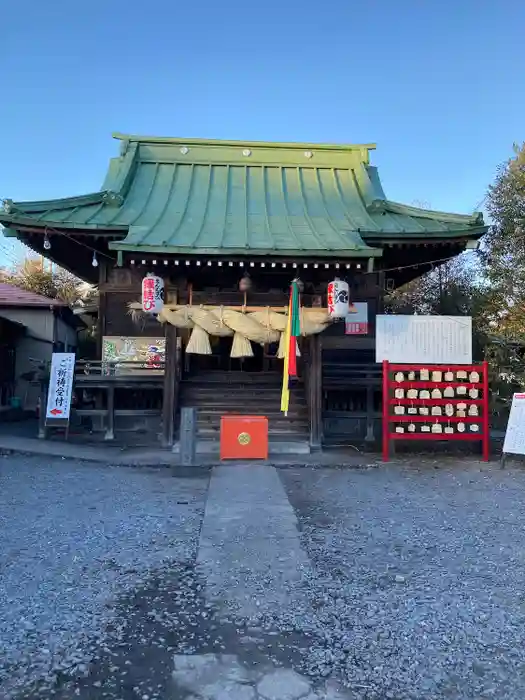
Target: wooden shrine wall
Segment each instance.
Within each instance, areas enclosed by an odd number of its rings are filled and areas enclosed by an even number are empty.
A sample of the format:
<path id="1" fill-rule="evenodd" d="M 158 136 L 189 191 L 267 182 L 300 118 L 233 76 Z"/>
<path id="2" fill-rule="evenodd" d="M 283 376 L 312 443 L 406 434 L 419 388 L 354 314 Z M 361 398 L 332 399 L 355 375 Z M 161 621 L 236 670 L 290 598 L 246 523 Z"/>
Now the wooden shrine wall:
<path id="1" fill-rule="evenodd" d="M 321 402 L 322 430 L 321 442 L 324 446 L 353 445 L 360 447 L 379 445 L 381 438 L 381 366 L 375 363 L 375 331 L 377 314 L 382 312 L 382 295 L 378 290 L 379 286 L 374 278 L 373 283 L 356 290 L 352 295 L 352 300 L 357 302 L 362 301 L 368 303 L 368 332 L 364 335 L 345 335 L 345 323 L 335 323 L 321 335 L 322 378 Z"/>
<path id="2" fill-rule="evenodd" d="M 381 380 L 380 366 L 375 363 L 375 316 L 382 311 L 383 288 L 380 274 L 357 278 L 351 288 L 351 299 L 368 303 L 368 331 L 366 335 L 346 335 L 344 322 L 334 323 L 319 338 L 320 351 L 314 362 L 319 363 L 320 389 L 311 396 L 319 406 L 310 408 L 311 416 L 320 416 L 319 441 L 325 445 L 354 444 L 358 446 L 378 444 L 381 438 Z M 100 334 L 104 335 L 148 337 L 164 333 L 164 328 L 153 318 L 144 318 L 137 324 L 127 310 L 130 301 L 140 301 L 143 272 L 129 269 L 112 269 L 104 273 L 104 280 L 100 285 Z M 234 288 L 226 289 L 210 286 L 192 291 L 192 303 L 197 304 L 208 303 L 230 305 L 242 305 L 243 294 Z M 289 300 L 286 291 L 269 286 L 266 290 L 250 291 L 246 303 L 256 306 L 286 306 Z M 189 287 L 168 282 L 165 288 L 168 296 L 175 294 L 181 303 L 189 303 Z M 316 295 L 306 294 L 302 298 L 306 306 L 312 306 Z M 322 301 L 327 303 L 324 294 Z"/>
<path id="3" fill-rule="evenodd" d="M 127 305 L 131 302 L 140 302 L 141 296 L 141 282 L 143 274 L 138 271 L 122 268 L 115 268 L 107 269 L 101 268 L 99 287 L 99 324 L 98 333 L 100 346 L 102 336 L 151 337 L 164 334 L 164 328 L 155 318 L 147 316 L 142 317 L 138 322 L 134 321 Z"/>

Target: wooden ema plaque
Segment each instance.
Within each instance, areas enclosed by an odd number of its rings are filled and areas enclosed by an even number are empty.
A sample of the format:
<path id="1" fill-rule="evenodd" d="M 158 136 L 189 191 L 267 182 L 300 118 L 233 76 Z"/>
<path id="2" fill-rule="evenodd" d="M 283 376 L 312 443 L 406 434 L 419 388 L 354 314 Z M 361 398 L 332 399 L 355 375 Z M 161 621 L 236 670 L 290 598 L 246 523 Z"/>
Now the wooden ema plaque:
<path id="1" fill-rule="evenodd" d="M 488 366 L 486 362 L 480 365 L 451 365 L 393 364 L 383 361 L 383 461 L 389 461 L 391 441 L 403 440 L 456 441 L 481 441 L 484 462 L 489 460 L 489 413 Z"/>
<path id="2" fill-rule="evenodd" d="M 221 417 L 220 444 L 220 460 L 233 459 L 239 460 L 250 459 L 268 459 L 268 418 L 263 416 L 226 415 Z"/>

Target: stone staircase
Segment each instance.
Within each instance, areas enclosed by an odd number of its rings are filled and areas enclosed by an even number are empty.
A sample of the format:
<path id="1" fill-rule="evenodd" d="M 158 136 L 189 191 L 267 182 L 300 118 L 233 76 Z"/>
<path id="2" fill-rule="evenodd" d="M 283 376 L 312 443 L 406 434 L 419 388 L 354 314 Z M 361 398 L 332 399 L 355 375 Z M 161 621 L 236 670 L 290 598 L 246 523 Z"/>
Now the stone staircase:
<path id="1" fill-rule="evenodd" d="M 309 452 L 309 433 L 308 412 L 302 382 L 293 387 L 290 394 L 290 406 L 287 417 L 280 412 L 282 374 L 275 372 L 262 372 L 254 373 L 244 372 L 208 371 L 182 380 L 180 387 L 180 407 L 197 407 L 198 442 L 200 446 L 199 452 L 218 451 L 220 436 L 220 417 L 227 414 L 267 416 L 269 424 L 269 439 L 270 453 L 300 453 Z"/>

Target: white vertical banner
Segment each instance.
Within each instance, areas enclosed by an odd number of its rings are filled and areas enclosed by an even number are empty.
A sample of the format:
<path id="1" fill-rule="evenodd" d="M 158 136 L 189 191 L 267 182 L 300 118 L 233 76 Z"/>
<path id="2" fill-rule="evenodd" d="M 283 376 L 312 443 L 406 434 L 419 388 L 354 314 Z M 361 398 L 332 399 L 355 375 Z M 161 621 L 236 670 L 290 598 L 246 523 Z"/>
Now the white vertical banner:
<path id="1" fill-rule="evenodd" d="M 46 423 L 69 421 L 74 376 L 75 358 L 75 353 L 52 353 L 52 359 L 48 391 L 48 395 L 46 415 Z"/>

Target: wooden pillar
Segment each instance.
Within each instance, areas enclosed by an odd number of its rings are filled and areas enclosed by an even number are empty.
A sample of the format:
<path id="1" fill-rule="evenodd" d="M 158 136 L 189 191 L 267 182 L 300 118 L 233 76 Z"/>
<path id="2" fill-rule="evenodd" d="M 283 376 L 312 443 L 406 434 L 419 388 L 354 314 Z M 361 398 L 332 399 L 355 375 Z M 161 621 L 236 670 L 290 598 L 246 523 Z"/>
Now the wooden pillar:
<path id="1" fill-rule="evenodd" d="M 40 397 L 40 401 L 38 421 L 38 439 L 46 439 L 47 437 L 46 419 L 47 405 L 47 385 L 45 380 L 41 380 Z"/>
<path id="2" fill-rule="evenodd" d="M 174 427 L 175 413 L 178 394 L 177 339 L 177 328 L 169 323 L 165 323 L 165 359 L 163 392 L 162 415 L 163 428 L 162 429 L 162 443 L 163 447 L 172 447 L 174 439 Z"/>
<path id="3" fill-rule="evenodd" d="M 96 360 L 102 360 L 102 339 L 105 332 L 106 308 L 106 291 L 99 291 L 98 308 L 98 314 L 96 336 Z"/>
<path id="4" fill-rule="evenodd" d="M 97 359 L 102 360 L 102 339 L 105 334 L 106 328 L 107 298 L 104 288 L 107 278 L 107 267 L 105 261 L 101 261 L 99 268 L 99 285 L 98 308 L 97 336 L 96 340 L 97 348 Z"/>
<path id="5" fill-rule="evenodd" d="M 107 418 L 105 440 L 114 440 L 114 400 L 115 388 L 112 384 L 107 387 Z"/>
<path id="6" fill-rule="evenodd" d="M 366 373 L 366 399 L 367 429 L 365 438 L 365 442 L 373 443 L 375 441 L 374 428 L 374 389 L 372 383 L 372 373 Z"/>
<path id="7" fill-rule="evenodd" d="M 308 372 L 309 378 L 308 383 L 309 401 L 310 443 L 310 447 L 314 449 L 320 449 L 322 440 L 322 357 L 321 340 L 319 334 L 315 334 L 310 337 L 309 365 Z"/>
<path id="8" fill-rule="evenodd" d="M 386 284 L 386 276 L 384 272 L 380 271 L 377 276 L 378 295 L 377 300 L 378 301 L 377 308 L 377 314 L 381 314 L 384 313 L 384 300 L 386 292 L 385 286 Z"/>

